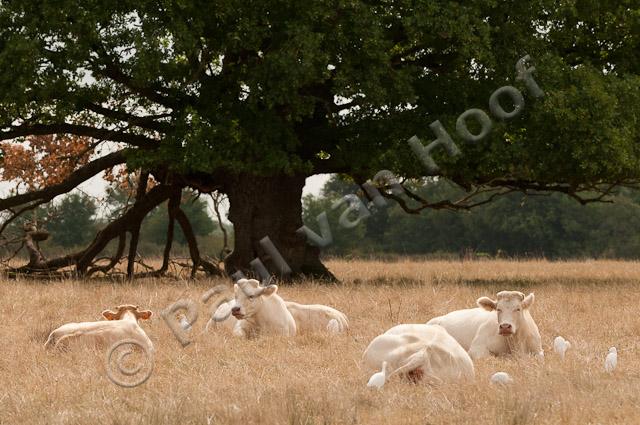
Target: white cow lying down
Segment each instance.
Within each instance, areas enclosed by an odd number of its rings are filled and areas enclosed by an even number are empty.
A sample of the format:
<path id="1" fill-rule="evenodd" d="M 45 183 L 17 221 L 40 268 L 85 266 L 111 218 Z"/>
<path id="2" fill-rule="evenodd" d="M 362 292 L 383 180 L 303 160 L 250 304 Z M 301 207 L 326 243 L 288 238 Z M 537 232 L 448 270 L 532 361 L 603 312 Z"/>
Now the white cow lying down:
<path id="1" fill-rule="evenodd" d="M 525 296 L 522 292 L 514 291 L 502 291 L 497 294 L 497 299 L 493 300 L 487 297 L 482 297 L 477 300 L 478 308 L 459 310 L 432 319 L 426 324 L 434 324 L 442 326 L 452 336 L 467 350 L 473 360 L 492 355 L 508 354 L 514 352 L 521 352 L 534 354 L 539 357 L 545 356 L 541 344 L 541 337 L 537 326 L 530 313 L 530 308 L 534 302 L 534 293 Z"/>
<path id="2" fill-rule="evenodd" d="M 474 378 L 474 368 L 471 358 L 455 339 L 448 334 L 445 329 L 437 325 L 413 324 L 402 324 L 394 327 L 373 339 L 363 354 L 363 361 L 365 366 L 371 369 L 380 369 L 383 362 L 387 362 L 387 378 L 397 374 L 413 381 L 423 380 L 428 383 L 440 383 Z"/>
<path id="3" fill-rule="evenodd" d="M 277 294 L 278 286 L 273 284 L 264 287 L 260 285 L 258 281 L 253 279 L 240 279 L 234 286 L 235 302 L 230 312 L 237 321 L 233 328 L 233 334 L 239 336 L 252 337 L 261 334 L 273 334 L 287 336 L 295 336 L 297 331 L 296 322 L 287 308 L 283 299 Z"/>
<path id="4" fill-rule="evenodd" d="M 340 333 L 348 330 L 348 320 L 345 314 L 331 307 L 318 304 L 306 305 L 288 301 L 285 301 L 285 305 L 294 318 L 299 331 L 304 333 L 308 332 L 327 331 L 334 333 Z"/>
<path id="5" fill-rule="evenodd" d="M 282 323 L 278 324 L 278 317 L 287 315 L 283 312 L 281 303 L 276 300 L 282 300 L 286 309 L 294 320 L 296 330 L 292 335 L 299 332 L 328 331 L 334 333 L 345 332 L 348 328 L 348 320 L 345 314 L 333 308 L 319 304 L 307 305 L 283 300 L 280 296 L 275 294 L 278 286 L 272 285 L 263 288 L 256 279 L 241 279 L 234 287 L 235 299 L 221 304 L 213 315 L 213 319 L 225 328 L 232 330 L 235 335 L 242 336 L 248 336 L 247 332 L 255 334 L 261 329 L 267 329 L 271 333 L 284 334 L 281 329 Z M 247 297 L 246 292 L 253 294 L 253 298 Z M 270 287 L 274 287 L 272 296 L 271 289 L 265 290 Z M 278 298 L 270 299 L 274 294 Z M 247 291 L 242 291 L 242 284 Z M 268 312 L 268 314 L 263 313 L 263 309 Z M 251 323 L 241 323 L 247 320 Z"/>
<path id="6" fill-rule="evenodd" d="M 139 306 L 131 305 L 121 305 L 116 308 L 116 311 L 106 310 L 102 312 L 103 317 L 108 320 L 91 322 L 69 323 L 61 326 L 51 332 L 45 344 L 46 349 L 65 345 L 72 340 L 78 340 L 99 346 L 110 346 L 116 342 L 125 339 L 133 339 L 149 350 L 154 351 L 153 344 L 137 321 L 151 318 L 152 312 L 147 310 L 139 310 Z"/>

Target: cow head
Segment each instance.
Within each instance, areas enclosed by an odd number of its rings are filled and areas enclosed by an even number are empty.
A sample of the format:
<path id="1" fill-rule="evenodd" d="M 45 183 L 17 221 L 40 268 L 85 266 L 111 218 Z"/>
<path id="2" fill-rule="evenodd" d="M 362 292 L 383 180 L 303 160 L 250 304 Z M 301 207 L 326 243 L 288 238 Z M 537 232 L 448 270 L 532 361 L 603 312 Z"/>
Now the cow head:
<path id="1" fill-rule="evenodd" d="M 121 305 L 116 307 L 116 311 L 106 310 L 102 312 L 103 317 L 109 320 L 120 320 L 126 317 L 135 319 L 136 320 L 147 320 L 152 316 L 152 312 L 148 310 L 139 310 L 139 306 L 133 305 Z"/>
<path id="2" fill-rule="evenodd" d="M 497 310 L 498 328 L 499 335 L 508 336 L 516 334 L 518 328 L 523 320 L 523 311 L 531 307 L 534 302 L 534 293 L 530 293 L 526 298 L 522 292 L 514 291 L 502 291 L 497 294 L 497 299 L 493 300 L 487 297 L 482 297 L 477 300 L 477 304 L 481 307 L 489 311 Z"/>
<path id="3" fill-rule="evenodd" d="M 230 313 L 237 319 L 246 319 L 251 317 L 261 310 L 265 297 L 269 297 L 277 292 L 278 287 L 274 283 L 265 287 L 261 286 L 257 280 L 253 279 L 240 279 L 234 286 L 235 303 Z"/>

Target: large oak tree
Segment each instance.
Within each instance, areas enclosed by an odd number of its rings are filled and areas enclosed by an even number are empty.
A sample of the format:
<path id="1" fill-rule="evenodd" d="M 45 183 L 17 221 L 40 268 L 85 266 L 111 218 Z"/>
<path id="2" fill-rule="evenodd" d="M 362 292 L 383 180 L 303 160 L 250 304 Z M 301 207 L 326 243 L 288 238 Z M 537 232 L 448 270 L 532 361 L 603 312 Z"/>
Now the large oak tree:
<path id="1" fill-rule="evenodd" d="M 446 1 L 393 0 L 259 1 L 237 0 L 203 1 L 3 0 L 0 9 L 0 138 L 16 144 L 28 136 L 58 134 L 81 136 L 95 141 L 92 160 L 80 165 L 60 183 L 0 200 L 0 209 L 11 212 L 53 198 L 99 172 L 123 163 L 143 176 L 133 208 L 102 231 L 85 251 L 49 262 L 46 267 L 72 265 L 84 273 L 109 240 L 130 232 L 135 242 L 141 219 L 157 205 L 169 199 L 170 216 L 188 228 L 179 210 L 180 190 L 187 186 L 204 193 L 215 191 L 228 195 L 235 236 L 234 252 L 226 258 L 226 271 L 247 270 L 252 259 L 262 254 L 259 240 L 268 235 L 295 273 L 327 275 L 318 252 L 295 231 L 302 225 L 300 196 L 307 176 L 322 173 L 344 173 L 363 183 L 381 169 L 388 169 L 407 179 L 432 174 L 447 178 L 469 192 L 463 199 L 429 200 L 407 191 L 401 196 L 384 192 L 411 213 L 426 208 L 467 208 L 511 190 L 563 192 L 583 202 L 602 196 L 618 185 L 634 185 L 640 175 L 640 149 L 638 144 L 640 17 L 637 1 L 557 0 L 511 1 L 494 0 Z M 502 123 L 494 118 L 490 136 L 474 143 L 462 141 L 455 132 L 457 117 L 470 107 L 488 111 L 488 101 L 494 90 L 505 85 L 517 86 L 524 94 L 525 108 L 519 117 Z M 406 143 L 415 134 L 426 144 L 437 137 L 428 125 L 439 119 L 462 153 L 450 157 L 441 146 L 431 153 L 440 169 L 427 171 Z M 546 95 L 535 100 L 522 81 L 516 81 L 515 63 L 528 53 L 536 67 L 534 77 Z M 98 153 L 102 141 L 118 142 L 121 150 Z M 158 184 L 147 189 L 147 175 Z M 508 96 L 500 100 L 510 111 Z"/>

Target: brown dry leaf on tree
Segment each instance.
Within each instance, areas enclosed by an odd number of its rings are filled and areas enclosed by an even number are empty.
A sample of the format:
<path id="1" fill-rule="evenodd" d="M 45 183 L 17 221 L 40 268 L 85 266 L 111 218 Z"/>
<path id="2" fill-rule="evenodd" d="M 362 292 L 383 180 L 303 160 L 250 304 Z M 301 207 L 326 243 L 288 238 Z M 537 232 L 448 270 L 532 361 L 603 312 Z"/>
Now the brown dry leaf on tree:
<path id="1" fill-rule="evenodd" d="M 90 138 L 66 135 L 44 135 L 27 137 L 25 143 L 7 142 L 0 143 L 0 148 L 3 154 L 2 165 L 0 171 L 3 180 L 21 182 L 30 190 L 41 189 L 61 182 L 75 170 L 88 162 L 93 150 Z"/>

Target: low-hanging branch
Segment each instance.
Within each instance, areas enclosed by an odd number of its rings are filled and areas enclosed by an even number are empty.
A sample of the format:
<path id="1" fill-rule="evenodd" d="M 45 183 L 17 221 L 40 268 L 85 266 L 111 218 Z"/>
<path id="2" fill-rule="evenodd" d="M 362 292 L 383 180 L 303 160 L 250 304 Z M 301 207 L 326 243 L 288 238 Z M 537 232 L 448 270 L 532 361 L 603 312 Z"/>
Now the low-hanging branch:
<path id="1" fill-rule="evenodd" d="M 441 200 L 433 203 L 402 184 L 402 188 L 406 197 L 418 203 L 415 207 L 410 206 L 405 198 L 388 191 L 393 187 L 385 186 L 380 188 L 380 193 L 383 197 L 394 200 L 407 214 L 420 214 L 424 209 L 468 210 L 492 202 L 495 198 L 515 192 L 520 192 L 530 195 L 535 195 L 541 192 L 555 192 L 562 193 L 574 199 L 583 205 L 591 203 L 611 203 L 611 200 L 606 199 L 621 182 L 616 182 L 604 184 L 573 186 L 565 184 L 545 184 L 520 180 L 513 180 L 493 179 L 480 186 L 476 186 L 463 196 L 456 200 Z M 595 196 L 581 196 L 586 192 L 596 192 Z M 365 195 L 370 198 L 368 194 L 363 188 Z"/>
<path id="2" fill-rule="evenodd" d="M 123 232 L 130 232 L 141 223 L 145 216 L 156 207 L 168 199 L 172 192 L 172 186 L 159 184 L 150 190 L 119 218 L 113 221 L 98 233 L 96 237 L 86 250 L 81 253 L 81 257 L 78 259 L 76 267 L 78 274 L 84 275 L 93 260 L 106 246 L 109 242 Z"/>
<path id="3" fill-rule="evenodd" d="M 593 203 L 610 203 L 614 201 L 605 199 L 608 196 L 612 195 L 615 189 L 620 186 L 633 187 L 637 187 L 638 181 L 630 181 L 626 182 L 618 181 L 597 183 L 585 185 L 555 184 L 534 182 L 525 180 L 505 179 L 494 179 L 486 184 L 497 188 L 497 186 L 510 188 L 516 191 L 526 192 L 530 191 L 543 192 L 555 192 L 562 193 L 574 199 L 582 205 Z M 595 196 L 582 196 L 579 194 L 589 192 L 595 193 Z"/>
<path id="4" fill-rule="evenodd" d="M 88 247 L 81 251 L 40 262 L 36 265 L 30 264 L 21 267 L 8 269 L 9 273 L 20 274 L 47 273 L 71 266 L 75 266 L 77 274 L 83 276 L 88 274 L 88 269 L 94 265 L 94 260 L 104 249 L 110 241 L 131 230 L 137 223 L 141 222 L 148 213 L 163 202 L 167 200 L 171 193 L 172 187 L 165 185 L 158 185 L 153 188 L 126 212 L 122 216 L 108 224 L 105 228 L 100 231 Z"/>
<path id="5" fill-rule="evenodd" d="M 23 207 L 16 212 L 9 210 L 12 214 L 8 219 L 4 221 L 0 227 L 0 235 L 2 235 L 6 228 L 15 220 L 23 214 L 28 211 L 33 210 L 49 201 L 47 200 L 39 200 Z"/>
<path id="6" fill-rule="evenodd" d="M 2 211 L 36 201 L 48 202 L 57 196 L 68 192 L 103 171 L 112 167 L 126 162 L 126 155 L 130 150 L 124 149 L 106 155 L 90 162 L 71 173 L 65 180 L 60 183 L 49 186 L 42 189 L 29 192 L 8 197 L 0 200 L 0 211 Z"/>
<path id="7" fill-rule="evenodd" d="M 427 209 L 440 210 L 451 210 L 455 211 L 462 210 L 468 210 L 489 203 L 499 196 L 502 196 L 515 191 L 514 189 L 497 187 L 499 188 L 478 187 L 456 200 L 443 200 L 432 202 L 419 195 L 404 185 L 401 185 L 403 191 L 406 196 L 419 204 L 414 207 L 410 206 L 407 201 L 401 196 L 389 191 L 395 187 L 388 185 L 379 188 L 380 194 L 384 197 L 394 201 L 407 213 L 416 215 Z M 360 185 L 365 196 L 371 201 L 373 200 L 367 191 Z M 478 201 L 469 202 L 482 195 L 486 195 Z"/>
<path id="8" fill-rule="evenodd" d="M 119 236 L 119 240 L 117 249 L 115 254 L 111 257 L 106 265 L 100 266 L 95 265 L 88 270 L 86 276 L 89 277 L 96 273 L 100 272 L 105 274 L 112 269 L 119 263 L 122 258 L 126 244 L 126 233 L 122 232 Z M 100 261 L 98 260 L 94 261 L 94 264 Z"/>
<path id="9" fill-rule="evenodd" d="M 21 241 L 20 248 L 27 247 L 30 259 L 27 265 L 16 267 L 7 267 L 8 276 L 28 275 L 36 277 L 41 276 L 48 278 L 55 275 L 66 276 L 73 274 L 86 277 L 99 274 L 109 277 L 119 276 L 131 278 L 166 275 L 170 264 L 178 264 L 170 260 L 170 254 L 174 233 L 174 221 L 179 224 L 187 240 L 191 259 L 191 277 L 195 278 L 199 270 L 208 275 L 223 276 L 224 272 L 219 266 L 201 256 L 196 237 L 188 217 L 180 207 L 182 185 L 159 184 L 147 191 L 148 172 L 142 172 L 136 194 L 136 201 L 124 214 L 110 223 L 98 233 L 92 242 L 83 250 L 70 254 L 47 260 L 40 250 L 37 242 L 47 239 L 49 235 L 46 231 L 40 230 L 29 223 L 29 228 L 25 227 L 25 234 Z M 157 270 L 153 270 L 150 266 L 143 263 L 137 251 L 137 239 L 143 219 L 155 208 L 169 199 L 170 228 L 163 258 L 163 265 Z M 126 233 L 131 233 L 126 274 L 116 268 L 124 258 L 123 255 L 126 248 Z M 111 257 L 96 258 L 107 246 L 115 238 L 119 239 L 117 249 Z M 141 273 L 134 273 L 135 263 L 148 269 Z M 75 273 L 69 270 L 59 271 L 68 267 L 75 267 Z M 100 264 L 106 260 L 109 262 Z"/>

